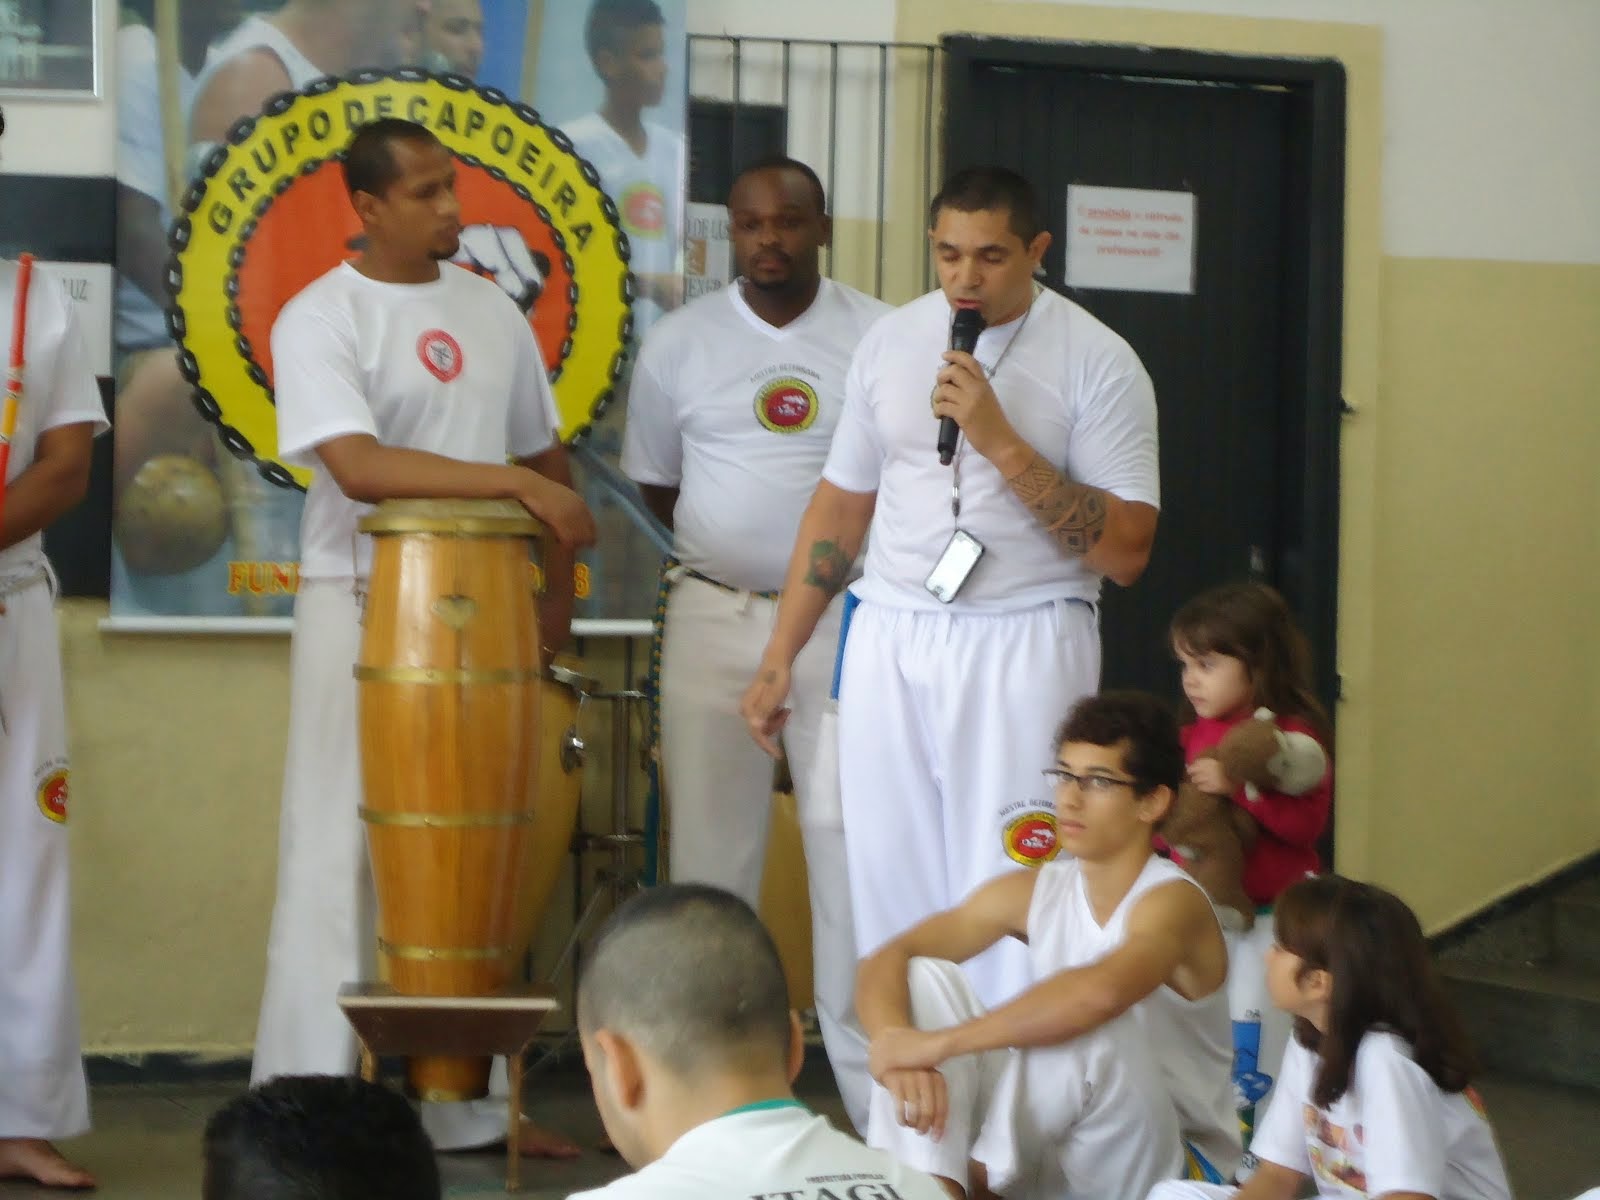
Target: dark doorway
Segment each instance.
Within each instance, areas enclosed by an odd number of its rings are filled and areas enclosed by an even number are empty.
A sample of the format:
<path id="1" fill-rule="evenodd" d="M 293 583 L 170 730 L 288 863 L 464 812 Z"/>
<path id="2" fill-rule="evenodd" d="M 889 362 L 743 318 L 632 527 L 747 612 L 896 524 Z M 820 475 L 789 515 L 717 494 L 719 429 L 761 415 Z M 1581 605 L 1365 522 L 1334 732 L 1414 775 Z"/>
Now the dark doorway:
<path id="1" fill-rule="evenodd" d="M 1176 696 L 1176 676 L 1164 631 L 1180 603 L 1211 584 L 1252 575 L 1283 590 L 1314 644 L 1318 687 L 1330 709 L 1336 692 L 1335 656 L 1345 73 L 1335 60 L 1249 58 L 1128 46 L 954 37 L 946 38 L 946 169 L 993 162 L 1020 171 L 1038 187 L 1054 242 L 1045 260 L 1047 283 L 1096 315 L 1132 343 L 1154 380 L 1160 412 L 1163 513 L 1152 565 L 1134 589 L 1106 585 L 1103 682 Z M 1067 288 L 1065 282 L 1067 188 L 1075 183 L 1195 194 L 1194 294 Z"/>

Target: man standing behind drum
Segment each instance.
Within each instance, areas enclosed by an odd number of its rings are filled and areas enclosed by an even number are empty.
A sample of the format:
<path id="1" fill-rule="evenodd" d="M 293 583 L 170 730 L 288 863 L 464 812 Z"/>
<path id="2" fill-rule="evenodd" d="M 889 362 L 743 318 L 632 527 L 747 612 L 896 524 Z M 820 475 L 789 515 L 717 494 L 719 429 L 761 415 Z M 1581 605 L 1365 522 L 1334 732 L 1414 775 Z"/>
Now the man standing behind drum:
<path id="1" fill-rule="evenodd" d="M 452 155 L 421 125 L 387 118 L 361 127 L 346 150 L 345 180 L 366 237 L 364 252 L 314 281 L 285 307 L 272 330 L 279 450 L 286 462 L 315 468 L 301 525 L 302 562 L 291 654 L 291 709 L 280 834 L 278 887 L 253 1073 L 254 1082 L 282 1074 L 350 1072 L 356 1060 L 356 1042 L 335 1002 L 338 987 L 366 976 L 373 951 L 371 882 L 357 810 L 362 801 L 354 668 L 359 648 L 362 592 L 371 548 L 357 533 L 358 519 L 377 501 L 400 498 L 510 498 L 546 523 L 559 544 L 546 550 L 547 585 L 541 614 L 545 663 L 567 637 L 572 601 L 572 550 L 593 542 L 593 520 L 573 490 L 541 353 L 526 319 L 495 283 L 445 263 L 457 250 L 461 222 Z M 503 1108 L 477 1103 L 424 1106 L 424 1120 L 441 1150 L 492 1143 Z M 575 1154 L 576 1148 L 524 1124 L 522 1152 Z"/>
<path id="2" fill-rule="evenodd" d="M 856 344 L 888 305 L 819 275 L 819 251 L 831 234 L 823 187 L 809 166 L 777 157 L 749 167 L 735 180 L 728 199 L 737 281 L 668 315 L 648 332 L 634 374 L 622 464 L 658 517 L 674 530 L 676 565 L 670 565 L 661 674 L 662 759 L 672 817 L 670 862 L 673 880 L 721 885 L 755 906 L 759 900 L 770 816 L 772 761 L 748 738 L 738 702 L 772 632 L 780 589 L 801 514 L 816 486 L 843 403 L 844 377 Z M 855 956 L 840 814 L 821 801 L 837 787 L 813 778 L 819 723 L 830 687 L 841 607 L 836 598 L 795 665 L 792 713 L 782 736 L 793 774 L 809 875 L 818 1013 L 827 1049 L 851 1117 L 864 1129 L 870 1085 L 852 1007 Z"/>

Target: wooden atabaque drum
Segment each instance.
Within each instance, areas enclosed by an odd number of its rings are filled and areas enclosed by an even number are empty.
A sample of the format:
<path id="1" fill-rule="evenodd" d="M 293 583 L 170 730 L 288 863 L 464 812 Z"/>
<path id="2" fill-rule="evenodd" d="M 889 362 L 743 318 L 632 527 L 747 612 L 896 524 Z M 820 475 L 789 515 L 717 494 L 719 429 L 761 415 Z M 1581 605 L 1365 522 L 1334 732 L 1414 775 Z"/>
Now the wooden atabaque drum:
<path id="1" fill-rule="evenodd" d="M 529 925 L 525 894 L 538 794 L 541 701 L 540 644 L 531 553 L 545 528 L 514 501 L 408 500 L 385 502 L 360 525 L 373 539 L 373 556 L 357 675 L 366 827 L 376 893 L 379 962 L 382 977 L 401 994 L 447 996 L 489 995 L 509 983 L 526 947 Z M 426 1101 L 482 1097 L 487 1089 L 489 1059 L 413 1058 L 410 1085 Z"/>

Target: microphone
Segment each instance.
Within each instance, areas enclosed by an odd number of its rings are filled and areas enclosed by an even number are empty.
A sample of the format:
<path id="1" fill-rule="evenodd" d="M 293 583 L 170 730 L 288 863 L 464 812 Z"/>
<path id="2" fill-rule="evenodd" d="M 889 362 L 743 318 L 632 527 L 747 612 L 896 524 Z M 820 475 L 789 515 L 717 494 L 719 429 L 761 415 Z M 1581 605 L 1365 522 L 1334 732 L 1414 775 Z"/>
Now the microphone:
<path id="1" fill-rule="evenodd" d="M 974 352 L 979 337 L 986 326 L 986 321 L 978 309 L 962 308 L 956 311 L 951 327 L 950 349 L 970 354 Z M 949 465 L 953 459 L 959 438 L 959 426 L 953 417 L 945 416 L 939 419 L 937 449 L 941 465 Z"/>

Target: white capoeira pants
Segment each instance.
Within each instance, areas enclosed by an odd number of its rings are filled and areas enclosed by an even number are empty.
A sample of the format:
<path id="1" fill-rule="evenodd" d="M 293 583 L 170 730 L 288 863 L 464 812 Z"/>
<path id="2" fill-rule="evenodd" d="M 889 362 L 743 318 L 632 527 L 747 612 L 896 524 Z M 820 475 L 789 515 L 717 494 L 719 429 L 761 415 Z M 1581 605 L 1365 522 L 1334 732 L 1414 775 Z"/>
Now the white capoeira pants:
<path id="1" fill-rule="evenodd" d="M 1054 795 L 1041 771 L 1054 763 L 1053 734 L 1075 701 L 1098 690 L 1100 652 L 1096 609 L 1085 602 L 1061 600 L 1018 612 L 993 615 L 893 609 L 862 601 L 847 635 L 839 708 L 839 750 L 846 845 L 858 948 L 863 957 L 931 914 L 954 906 L 976 887 L 1006 870 L 1037 865 L 1055 853 Z M 1007 1000 L 1032 982 L 1025 946 L 1010 939 L 963 965 L 980 996 L 990 1007 Z"/>
<path id="2" fill-rule="evenodd" d="M 1182 1181 L 1167 1181 L 1159 1184 L 1148 1193 L 1148 1200 L 1226 1200 L 1236 1194 L 1239 1189 L 1231 1186 Z"/>
<path id="3" fill-rule="evenodd" d="M 354 1033 L 336 1002 L 340 985 L 375 977 L 375 906 L 365 836 L 358 814 L 362 793 L 354 667 L 362 629 L 354 579 L 303 579 L 295 603 L 295 624 L 291 644 L 290 718 L 280 823 L 277 892 L 268 944 L 266 980 L 252 1066 L 252 1083 L 287 1074 L 352 1074 L 359 1054 Z M 436 1148 L 459 1149 L 489 1144 L 504 1137 L 508 1084 L 504 1064 L 497 1061 L 487 1099 L 453 1104 L 423 1104 L 422 1120 Z"/>
<path id="4" fill-rule="evenodd" d="M 998 1050 L 951 1059 L 939 1068 L 948 1088 L 949 1114 L 943 1137 L 936 1141 L 901 1124 L 888 1090 L 874 1084 L 867 1141 L 909 1165 L 967 1186 L 969 1161 L 984 1163 L 991 1190 L 1031 1200 L 1141 1200 L 1157 1182 L 1181 1175 L 1183 1156 L 1177 1114 L 1131 1014 L 1061 1046 L 1020 1050 Z M 920 1029 L 936 1029 L 972 1020 L 984 1011 L 965 974 L 952 962 L 921 958 L 912 960 L 908 976 L 913 1024 Z"/>
<path id="5" fill-rule="evenodd" d="M 683 575 L 672 587 L 665 618 L 660 685 L 663 771 L 670 812 L 669 873 L 674 882 L 699 882 L 723 887 L 758 907 L 771 813 L 773 762 L 751 738 L 738 708 L 772 632 L 778 602 Z M 793 779 L 807 868 L 811 913 L 815 1001 L 824 1043 L 849 1115 L 859 1129 L 864 1128 L 871 1082 L 866 1068 L 866 1043 L 854 1014 L 855 948 L 838 792 L 836 746 L 828 742 L 838 725 L 828 709 L 843 597 L 835 600 L 793 665 L 789 718 L 781 735 Z"/>
<path id="6" fill-rule="evenodd" d="M 51 589 L 42 563 L 33 579 L 0 596 L 7 610 L 0 617 L 0 914 L 0 1138 L 67 1138 L 90 1128 L 87 1089 L 81 1054 L 77 998 L 71 959 L 67 812 L 68 790 L 66 724 L 59 642 Z"/>

